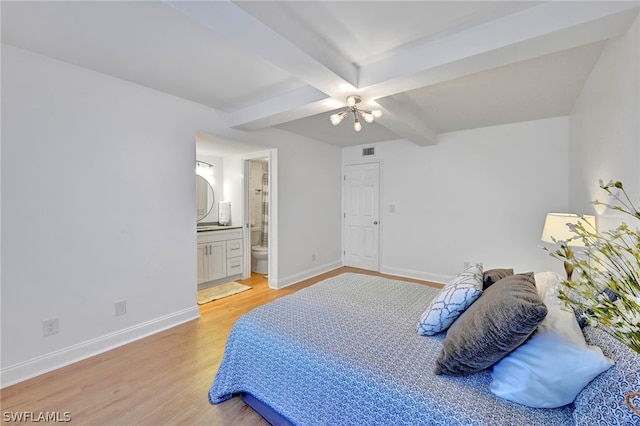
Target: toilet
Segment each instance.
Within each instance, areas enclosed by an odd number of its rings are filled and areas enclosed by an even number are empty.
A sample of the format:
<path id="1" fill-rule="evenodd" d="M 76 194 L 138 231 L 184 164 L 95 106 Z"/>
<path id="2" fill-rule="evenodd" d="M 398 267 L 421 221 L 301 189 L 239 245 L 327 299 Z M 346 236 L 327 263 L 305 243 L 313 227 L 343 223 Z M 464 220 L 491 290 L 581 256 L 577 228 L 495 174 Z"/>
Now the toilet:
<path id="1" fill-rule="evenodd" d="M 268 274 L 268 247 L 264 246 L 257 245 L 252 247 L 251 253 L 252 261 L 252 272 L 263 274 Z"/>
<path id="2" fill-rule="evenodd" d="M 251 268 L 252 272 L 262 274 L 268 274 L 268 246 L 260 246 L 260 232 L 261 232 L 259 228 L 253 228 L 251 231 L 251 240 L 252 244 L 251 255 Z"/>

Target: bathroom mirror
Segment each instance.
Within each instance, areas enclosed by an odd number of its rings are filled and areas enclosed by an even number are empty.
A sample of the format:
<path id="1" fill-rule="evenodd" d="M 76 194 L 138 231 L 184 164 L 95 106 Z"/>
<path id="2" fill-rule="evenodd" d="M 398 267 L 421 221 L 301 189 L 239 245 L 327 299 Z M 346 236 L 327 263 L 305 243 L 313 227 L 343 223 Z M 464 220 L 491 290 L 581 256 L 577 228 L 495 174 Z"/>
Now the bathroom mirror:
<path id="1" fill-rule="evenodd" d="M 197 195 L 197 220 L 198 222 L 205 218 L 211 211 L 213 207 L 214 203 L 214 195 L 213 188 L 206 179 L 199 175 L 196 175 Z"/>

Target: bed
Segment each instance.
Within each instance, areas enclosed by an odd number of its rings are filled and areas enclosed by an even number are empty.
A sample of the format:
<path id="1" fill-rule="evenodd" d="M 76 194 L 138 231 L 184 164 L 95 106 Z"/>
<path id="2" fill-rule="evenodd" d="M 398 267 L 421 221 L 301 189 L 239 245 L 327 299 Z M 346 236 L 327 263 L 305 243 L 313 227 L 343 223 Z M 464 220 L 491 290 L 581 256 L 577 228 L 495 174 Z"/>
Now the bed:
<path id="1" fill-rule="evenodd" d="M 240 318 L 234 326 L 228 339 L 224 357 L 209 393 L 210 403 L 219 404 L 239 394 L 272 424 L 321 425 L 553 425 L 592 424 L 582 420 L 583 412 L 577 414 L 576 404 L 546 409 L 532 408 L 496 397 L 490 390 L 491 375 L 489 370 L 463 376 L 434 374 L 434 361 L 441 351 L 446 332 L 424 337 L 416 332 L 416 321 L 441 290 L 424 285 L 355 273 L 346 273 L 323 281 L 260 307 Z M 604 354 L 620 361 L 615 367 L 600 375 L 606 386 L 615 381 L 621 389 L 610 390 L 613 396 L 640 382 L 640 370 L 637 357 L 596 332 L 594 339 L 613 348 Z M 603 398 L 602 393 L 592 389 L 582 400 L 584 416 L 593 416 L 592 410 L 598 398 Z M 640 424 L 639 419 L 618 413 L 622 424 Z"/>

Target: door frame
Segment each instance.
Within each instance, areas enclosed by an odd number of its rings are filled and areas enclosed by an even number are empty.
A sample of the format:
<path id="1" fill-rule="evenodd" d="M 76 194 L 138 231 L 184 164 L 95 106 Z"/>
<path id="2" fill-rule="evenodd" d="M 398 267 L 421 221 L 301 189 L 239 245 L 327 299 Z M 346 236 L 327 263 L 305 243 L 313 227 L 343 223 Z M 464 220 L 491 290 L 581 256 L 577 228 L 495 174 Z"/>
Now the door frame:
<path id="1" fill-rule="evenodd" d="M 268 248 L 268 287 L 277 289 L 278 277 L 278 216 L 277 159 L 277 149 L 267 149 L 269 150 L 250 152 L 241 156 L 243 163 L 244 176 L 243 215 L 243 229 L 245 245 L 244 250 L 245 266 L 243 275 L 248 279 L 251 275 L 251 232 L 250 228 L 249 193 L 249 176 L 250 160 L 255 159 L 268 158 L 268 171 L 269 188 L 268 201 L 268 213 L 269 217 L 268 226 L 268 233 L 269 237 Z"/>
<path id="2" fill-rule="evenodd" d="M 345 218 L 346 210 L 346 167 L 350 166 L 371 164 L 375 163 L 378 164 L 378 204 L 377 208 L 378 212 L 378 225 L 377 229 L 378 237 L 378 255 L 375 272 L 380 272 L 381 268 L 382 248 L 383 247 L 382 240 L 382 227 L 384 226 L 384 222 L 382 219 L 382 205 L 383 193 L 382 189 L 383 161 L 380 159 L 363 159 L 349 161 L 342 164 L 342 183 L 341 187 L 342 195 L 342 202 L 341 207 L 343 216 L 342 221 L 342 236 L 341 240 L 342 262 L 343 266 L 346 266 L 346 245 L 345 241 L 346 235 L 346 222 Z"/>

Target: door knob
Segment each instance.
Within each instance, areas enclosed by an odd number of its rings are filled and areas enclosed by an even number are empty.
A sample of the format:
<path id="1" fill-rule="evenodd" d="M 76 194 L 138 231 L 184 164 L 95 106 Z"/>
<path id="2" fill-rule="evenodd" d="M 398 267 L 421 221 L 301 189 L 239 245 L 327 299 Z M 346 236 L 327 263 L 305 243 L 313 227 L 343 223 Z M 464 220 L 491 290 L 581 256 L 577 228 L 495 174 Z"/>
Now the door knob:
<path id="1" fill-rule="evenodd" d="M 374 221 L 373 224 L 376 225 L 378 224 L 378 221 Z"/>

